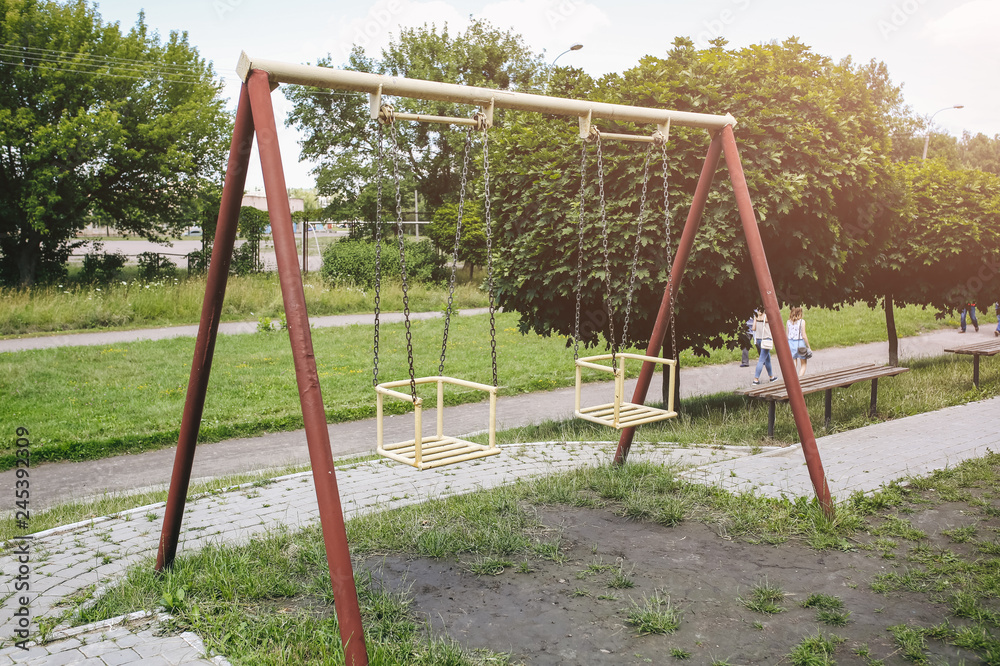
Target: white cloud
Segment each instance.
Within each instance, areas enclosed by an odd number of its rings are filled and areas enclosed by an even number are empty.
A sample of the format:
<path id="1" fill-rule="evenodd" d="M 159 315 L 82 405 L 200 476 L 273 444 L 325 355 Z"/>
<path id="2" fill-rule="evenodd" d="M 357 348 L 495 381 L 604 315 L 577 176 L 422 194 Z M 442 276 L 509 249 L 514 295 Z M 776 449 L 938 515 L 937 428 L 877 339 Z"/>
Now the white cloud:
<path id="1" fill-rule="evenodd" d="M 611 22 L 607 14 L 596 6 L 583 0 L 502 0 L 484 6 L 479 16 L 502 28 L 511 27 L 516 32 L 521 34 L 528 46 L 534 50 L 547 50 L 549 56 L 560 53 L 574 43 L 582 42 L 602 28 L 609 26 Z"/>
<path id="2" fill-rule="evenodd" d="M 995 45 L 996 33 L 996 26 L 1000 24 L 1000 4 L 993 0 L 970 0 L 951 10 L 939 18 L 927 22 L 923 35 L 930 39 L 937 46 L 956 48 L 966 51 L 988 52 L 997 55 L 997 49 Z"/>
<path id="3" fill-rule="evenodd" d="M 464 28 L 468 21 L 454 6 L 442 0 L 432 0 L 428 2 L 415 2 L 408 0 L 381 0 L 370 5 L 366 12 L 346 20 L 342 12 L 332 13 L 329 20 L 332 33 L 326 49 L 333 57 L 335 62 L 345 62 L 354 44 L 362 45 L 368 55 L 377 58 L 393 37 L 398 37 L 400 26 L 413 27 L 432 23 L 440 27 L 446 23 L 452 28 Z"/>

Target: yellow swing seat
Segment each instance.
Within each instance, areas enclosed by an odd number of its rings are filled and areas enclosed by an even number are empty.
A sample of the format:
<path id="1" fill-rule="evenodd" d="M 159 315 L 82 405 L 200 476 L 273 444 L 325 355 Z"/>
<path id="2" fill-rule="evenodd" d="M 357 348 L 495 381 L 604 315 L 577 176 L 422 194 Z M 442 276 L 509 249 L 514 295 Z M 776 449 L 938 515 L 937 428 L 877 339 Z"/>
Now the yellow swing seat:
<path id="1" fill-rule="evenodd" d="M 381 383 L 376 386 L 377 400 L 377 451 L 380 455 L 423 470 L 498 454 L 502 451 L 495 444 L 497 387 L 444 376 L 415 378 L 415 385 L 437 383 L 437 414 L 436 435 L 424 436 L 422 432 L 423 399 L 393 389 L 410 386 L 410 379 Z M 482 391 L 489 394 L 488 445 L 477 444 L 444 434 L 444 384 L 454 385 Z M 414 404 L 414 439 L 392 444 L 384 444 L 384 399 L 387 395 Z"/>
<path id="2" fill-rule="evenodd" d="M 676 417 L 677 413 L 673 407 L 673 402 L 676 380 L 675 360 L 630 353 L 618 353 L 613 356 L 620 360 L 617 369 L 608 364 L 600 363 L 612 359 L 612 353 L 576 359 L 575 416 L 596 423 L 619 429 L 660 421 Z M 662 365 L 665 372 L 669 372 L 669 387 L 667 408 L 663 409 L 641 404 L 637 405 L 624 400 L 625 359 L 642 361 Z M 615 374 L 614 402 L 588 407 L 581 407 L 582 381 L 582 371 L 584 367 Z"/>

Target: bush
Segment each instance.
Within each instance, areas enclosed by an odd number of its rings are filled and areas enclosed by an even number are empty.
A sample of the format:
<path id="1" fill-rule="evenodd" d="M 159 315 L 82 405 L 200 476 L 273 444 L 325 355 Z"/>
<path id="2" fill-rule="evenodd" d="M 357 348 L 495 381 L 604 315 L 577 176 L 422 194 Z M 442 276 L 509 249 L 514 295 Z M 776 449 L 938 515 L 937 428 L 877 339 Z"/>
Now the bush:
<path id="1" fill-rule="evenodd" d="M 100 283 L 107 284 L 118 278 L 127 260 L 126 256 L 119 252 L 110 253 L 102 252 L 103 245 L 99 243 L 94 243 L 94 251 L 84 255 L 82 267 L 79 277 L 80 281 L 87 283 Z"/>
<path id="2" fill-rule="evenodd" d="M 366 288 L 374 287 L 375 269 L 375 244 L 369 241 L 347 239 L 331 244 L 324 250 L 322 273 L 325 280 L 332 283 L 347 283 Z M 447 275 L 444 258 L 439 256 L 430 240 L 425 239 L 418 241 L 405 241 L 405 255 L 408 282 L 442 283 Z M 397 241 L 393 239 L 382 242 L 381 265 L 383 279 L 398 280 L 400 276 L 400 265 Z"/>
<path id="3" fill-rule="evenodd" d="M 161 278 L 171 278 L 175 276 L 176 272 L 176 266 L 168 259 L 157 253 L 149 252 L 145 252 L 137 255 L 138 269 L 138 276 L 141 281 L 146 282 L 150 282 L 155 281 Z"/>

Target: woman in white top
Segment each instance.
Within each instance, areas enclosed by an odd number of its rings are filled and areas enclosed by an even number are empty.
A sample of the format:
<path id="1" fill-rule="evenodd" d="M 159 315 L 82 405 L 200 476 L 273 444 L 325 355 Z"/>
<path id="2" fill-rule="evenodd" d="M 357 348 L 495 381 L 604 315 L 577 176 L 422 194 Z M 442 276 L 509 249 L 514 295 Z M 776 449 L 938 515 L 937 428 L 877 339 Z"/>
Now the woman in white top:
<path id="1" fill-rule="evenodd" d="M 772 336 L 765 312 L 757 311 L 754 318 L 753 327 L 755 339 L 760 340 L 760 354 L 756 366 L 753 384 L 760 384 L 761 369 L 766 368 L 769 377 L 769 381 L 774 381 L 776 378 L 773 373 L 771 363 L 771 350 L 773 346 Z"/>
<path id="2" fill-rule="evenodd" d="M 799 353 L 800 348 L 809 348 L 809 343 L 807 338 L 805 321 L 802 317 L 803 311 L 801 307 L 792 307 L 786 326 L 786 332 L 794 361 L 797 369 L 797 373 L 799 377 L 803 376 L 806 371 L 807 359 L 805 355 Z"/>

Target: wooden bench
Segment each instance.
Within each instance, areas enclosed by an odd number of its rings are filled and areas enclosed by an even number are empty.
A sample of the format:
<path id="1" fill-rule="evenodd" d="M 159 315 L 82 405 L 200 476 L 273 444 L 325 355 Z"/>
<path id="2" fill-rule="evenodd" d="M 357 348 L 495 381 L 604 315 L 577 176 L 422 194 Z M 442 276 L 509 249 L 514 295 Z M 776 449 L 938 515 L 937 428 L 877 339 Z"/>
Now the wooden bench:
<path id="1" fill-rule="evenodd" d="M 872 364 L 862 364 L 819 373 L 809 374 L 799 379 L 803 395 L 825 390 L 825 428 L 829 429 L 832 409 L 832 393 L 834 388 L 844 388 L 861 381 L 871 381 L 870 416 L 875 417 L 877 405 L 877 386 L 879 378 L 893 376 L 909 371 L 907 367 L 895 367 Z M 753 386 L 736 390 L 737 394 L 769 401 L 768 424 L 768 436 L 774 438 L 775 406 L 777 402 L 787 402 L 789 398 L 786 386 L 783 380 Z"/>
<path id="2" fill-rule="evenodd" d="M 973 383 L 978 388 L 979 382 L 980 356 L 992 356 L 1000 353 L 1000 339 L 994 338 L 987 341 L 946 349 L 944 351 L 948 353 L 965 354 L 973 356 Z"/>

